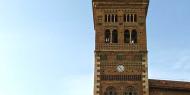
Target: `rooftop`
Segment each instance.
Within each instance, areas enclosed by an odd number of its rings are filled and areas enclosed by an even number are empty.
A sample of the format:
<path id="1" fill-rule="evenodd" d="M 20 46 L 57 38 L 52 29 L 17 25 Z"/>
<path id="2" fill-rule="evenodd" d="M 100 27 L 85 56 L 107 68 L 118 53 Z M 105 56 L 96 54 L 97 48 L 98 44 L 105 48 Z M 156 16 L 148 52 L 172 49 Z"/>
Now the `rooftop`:
<path id="1" fill-rule="evenodd" d="M 190 82 L 178 81 L 167 80 L 163 80 L 149 79 L 149 87 L 152 88 L 166 89 L 177 90 L 186 90 L 190 91 Z"/>

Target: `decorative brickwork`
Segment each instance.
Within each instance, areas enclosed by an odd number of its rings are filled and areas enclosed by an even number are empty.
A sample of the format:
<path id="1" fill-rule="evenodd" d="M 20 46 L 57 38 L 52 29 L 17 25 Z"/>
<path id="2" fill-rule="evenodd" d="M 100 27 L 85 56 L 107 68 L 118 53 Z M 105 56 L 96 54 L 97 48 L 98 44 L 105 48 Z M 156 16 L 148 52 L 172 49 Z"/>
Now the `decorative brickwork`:
<path id="1" fill-rule="evenodd" d="M 190 95 L 190 83 L 188 82 L 169 81 L 161 80 L 148 80 L 148 58 L 146 34 L 146 19 L 149 1 L 150 0 L 92 0 L 93 10 L 93 14 L 95 34 L 95 54 L 94 89 L 94 95 Z"/>
<path id="2" fill-rule="evenodd" d="M 148 3 L 148 0 L 93 0 L 93 7 L 94 25 L 96 37 L 95 38 L 95 61 L 96 59 L 95 66 L 95 77 L 94 88 L 95 90 L 94 95 L 148 95 L 149 91 L 148 90 L 148 75 L 147 71 L 148 67 L 147 57 L 146 30 L 145 21 Z M 126 34 L 126 30 L 128 31 Z"/>

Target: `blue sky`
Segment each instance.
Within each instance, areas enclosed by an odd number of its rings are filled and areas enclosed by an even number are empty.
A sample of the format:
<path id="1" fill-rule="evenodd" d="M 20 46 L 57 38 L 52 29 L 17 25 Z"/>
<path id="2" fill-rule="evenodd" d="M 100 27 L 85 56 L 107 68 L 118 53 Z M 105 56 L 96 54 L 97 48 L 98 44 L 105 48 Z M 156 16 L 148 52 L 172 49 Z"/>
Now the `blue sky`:
<path id="1" fill-rule="evenodd" d="M 92 13 L 91 0 L 0 0 L 0 75 L 0 95 L 76 95 L 92 95 L 93 89 L 93 74 L 94 58 L 93 60 L 94 52 L 94 35 Z M 187 81 L 190 81 L 190 52 L 189 48 L 190 34 L 189 30 L 190 24 L 189 0 L 151 0 L 147 20 L 147 33 L 148 39 L 149 61 L 149 78 L 167 79 Z"/>

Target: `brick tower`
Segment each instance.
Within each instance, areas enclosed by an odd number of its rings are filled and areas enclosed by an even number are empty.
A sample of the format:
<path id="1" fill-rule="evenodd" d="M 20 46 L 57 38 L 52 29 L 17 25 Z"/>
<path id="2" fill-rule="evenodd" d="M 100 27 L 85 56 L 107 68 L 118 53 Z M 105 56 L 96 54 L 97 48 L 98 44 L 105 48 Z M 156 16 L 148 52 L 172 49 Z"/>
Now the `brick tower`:
<path id="1" fill-rule="evenodd" d="M 148 78 L 147 48 L 146 33 L 146 17 L 148 8 L 149 0 L 92 0 L 93 6 L 94 25 L 95 31 L 95 62 L 94 85 L 94 95 L 149 95 Z"/>

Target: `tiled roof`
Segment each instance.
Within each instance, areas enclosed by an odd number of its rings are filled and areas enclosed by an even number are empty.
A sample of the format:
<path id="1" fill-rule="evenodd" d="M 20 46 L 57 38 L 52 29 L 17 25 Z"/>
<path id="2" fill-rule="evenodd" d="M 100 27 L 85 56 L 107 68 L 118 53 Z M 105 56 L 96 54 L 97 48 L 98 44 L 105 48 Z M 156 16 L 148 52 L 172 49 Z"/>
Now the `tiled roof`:
<path id="1" fill-rule="evenodd" d="M 179 81 L 167 80 L 161 80 L 149 79 L 149 87 L 152 88 L 166 89 L 177 90 L 186 90 L 190 91 L 190 82 Z"/>
<path id="2" fill-rule="evenodd" d="M 98 2 L 145 2 L 150 0 L 93 0 L 91 1 Z"/>

